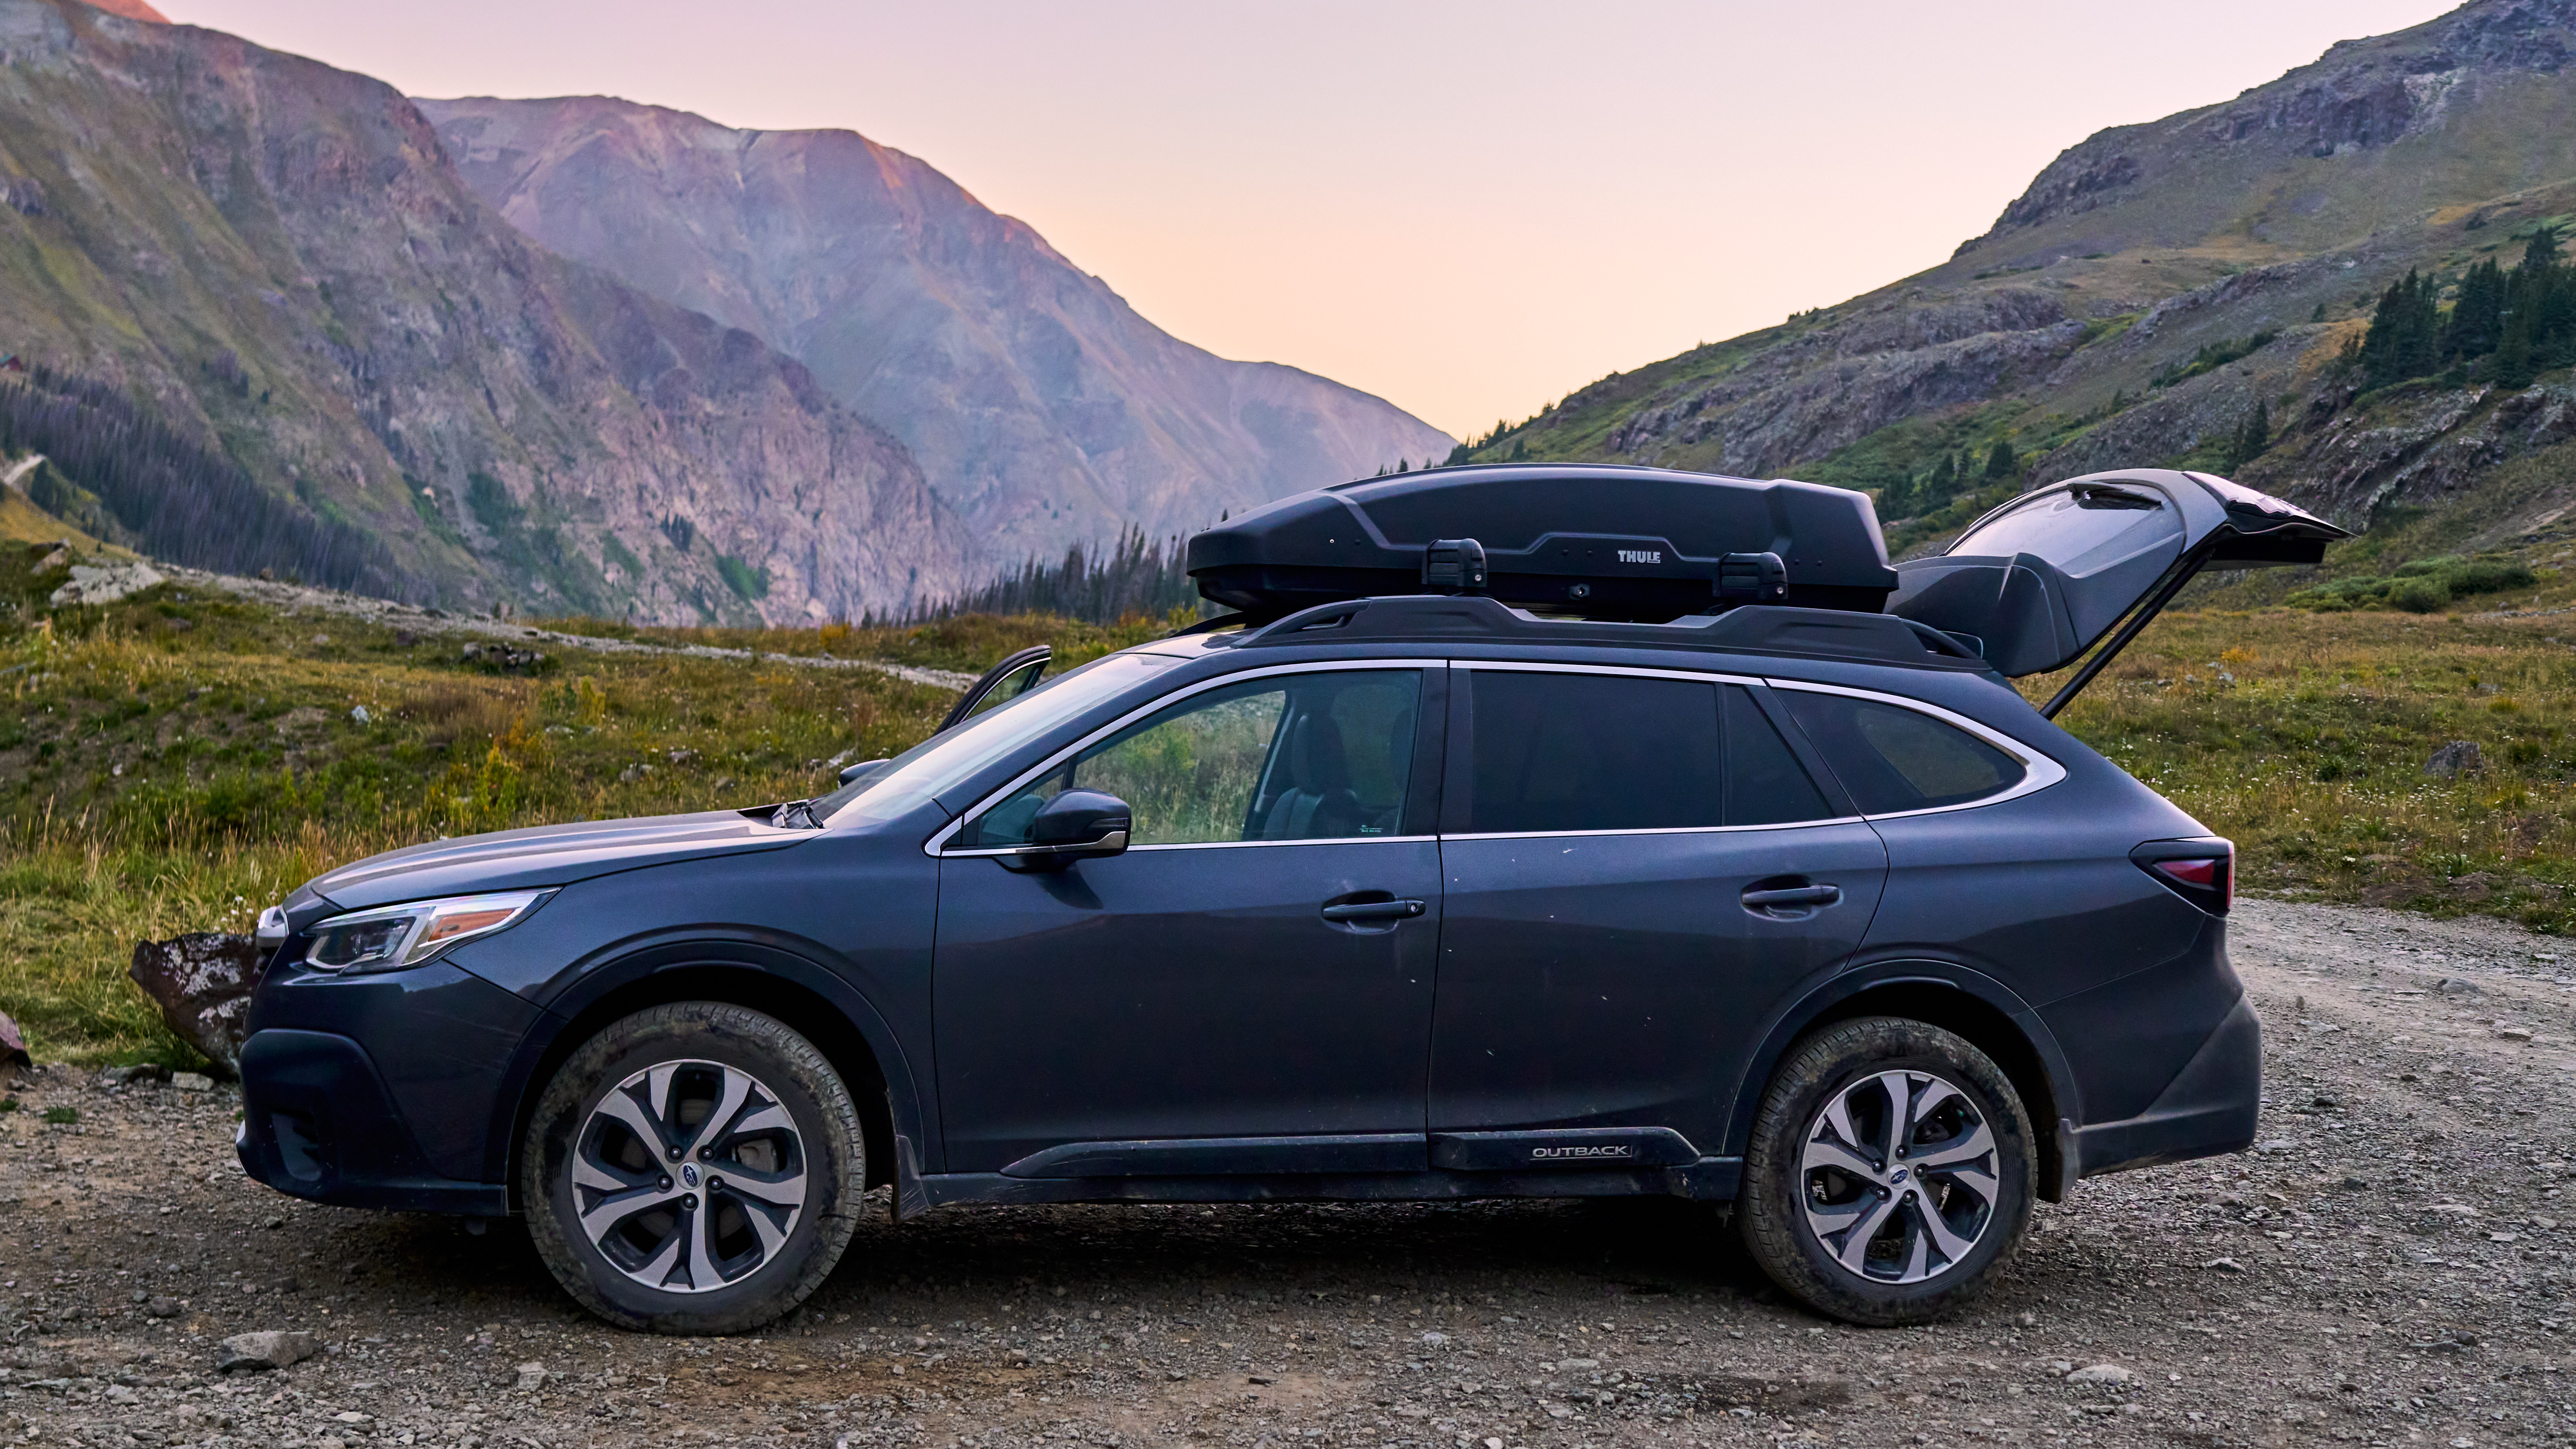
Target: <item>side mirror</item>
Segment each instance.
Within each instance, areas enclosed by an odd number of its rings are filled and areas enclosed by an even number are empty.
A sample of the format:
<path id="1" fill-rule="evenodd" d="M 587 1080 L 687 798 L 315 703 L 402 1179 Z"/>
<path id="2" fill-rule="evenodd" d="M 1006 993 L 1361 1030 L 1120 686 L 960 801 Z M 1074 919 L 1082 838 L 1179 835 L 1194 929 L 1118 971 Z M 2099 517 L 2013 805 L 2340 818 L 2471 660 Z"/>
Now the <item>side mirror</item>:
<path id="1" fill-rule="evenodd" d="M 1031 844 L 1013 856 L 1003 857 L 1005 863 L 1024 870 L 1056 869 L 1079 859 L 1115 856 L 1127 851 L 1133 813 L 1125 802 L 1103 792 L 1070 789 L 1057 795 L 1038 811 L 1031 823 Z"/>

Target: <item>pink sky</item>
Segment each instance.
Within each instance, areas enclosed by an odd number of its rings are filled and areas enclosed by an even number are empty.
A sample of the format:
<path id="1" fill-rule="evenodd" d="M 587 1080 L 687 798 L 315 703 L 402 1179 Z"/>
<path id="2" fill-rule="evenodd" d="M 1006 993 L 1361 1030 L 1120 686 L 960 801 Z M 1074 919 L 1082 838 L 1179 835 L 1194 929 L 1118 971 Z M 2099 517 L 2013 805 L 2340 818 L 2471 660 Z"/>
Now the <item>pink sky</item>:
<path id="1" fill-rule="evenodd" d="M 1524 416 L 1583 383 L 1864 291 L 1940 260 L 1985 226 L 2051 156 L 2094 130 L 2221 100 L 2315 58 L 2331 42 L 2415 25 L 2450 7 L 2432 0 L 2170 0 L 2134 5 L 1995 0 L 1924 4 L 1535 3 L 1185 3 L 1181 0 L 947 0 L 893 4 L 840 0 L 446 0 L 423 6 L 321 0 L 155 0 L 168 15 L 381 77 L 415 96 L 611 94 L 763 128 L 846 127 L 925 158 L 998 210 L 1023 218 L 1169 331 L 1223 355 L 1296 364 L 1384 396 L 1456 434 Z"/>

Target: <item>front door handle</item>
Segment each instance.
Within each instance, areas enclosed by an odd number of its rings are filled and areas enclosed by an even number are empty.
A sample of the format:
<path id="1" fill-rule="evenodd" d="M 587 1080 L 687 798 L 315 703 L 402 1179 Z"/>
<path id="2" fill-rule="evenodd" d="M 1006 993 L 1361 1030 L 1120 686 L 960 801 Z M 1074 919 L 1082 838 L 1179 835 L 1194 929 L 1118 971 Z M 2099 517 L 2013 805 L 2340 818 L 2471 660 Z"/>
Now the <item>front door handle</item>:
<path id="1" fill-rule="evenodd" d="M 1746 890 L 1740 898 L 1747 908 L 1759 911 L 1786 908 L 1827 906 L 1838 903 L 1842 894 L 1838 885 L 1825 884 L 1783 888 Z"/>
<path id="2" fill-rule="evenodd" d="M 1321 915 L 1327 921 L 1339 923 L 1387 921 L 1417 918 L 1427 913 L 1426 903 L 1419 899 L 1389 899 L 1382 900 L 1326 904 L 1321 909 Z"/>

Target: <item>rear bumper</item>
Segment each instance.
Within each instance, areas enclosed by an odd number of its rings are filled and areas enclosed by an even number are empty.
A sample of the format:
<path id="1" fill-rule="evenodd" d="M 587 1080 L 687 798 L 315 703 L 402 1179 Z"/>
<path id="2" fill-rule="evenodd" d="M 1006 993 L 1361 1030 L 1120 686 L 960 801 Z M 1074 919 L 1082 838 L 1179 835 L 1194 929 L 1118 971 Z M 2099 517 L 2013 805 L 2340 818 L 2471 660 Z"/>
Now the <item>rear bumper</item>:
<path id="1" fill-rule="evenodd" d="M 2261 1102 L 2261 1030 L 2250 1003 L 2240 997 L 2183 1068 L 2145 1111 L 2129 1118 L 2086 1126 L 2071 1131 L 2070 1177 L 2084 1177 L 2239 1151 L 2254 1142 Z"/>
<path id="2" fill-rule="evenodd" d="M 488 1216 L 507 1215 L 505 1186 L 455 1180 L 432 1171 L 398 1112 L 374 1062 L 356 1040 L 327 1032 L 273 1028 L 252 1033 L 242 1051 L 245 1115 L 235 1141 L 245 1171 L 267 1185 L 303 1199 L 340 1206 Z"/>

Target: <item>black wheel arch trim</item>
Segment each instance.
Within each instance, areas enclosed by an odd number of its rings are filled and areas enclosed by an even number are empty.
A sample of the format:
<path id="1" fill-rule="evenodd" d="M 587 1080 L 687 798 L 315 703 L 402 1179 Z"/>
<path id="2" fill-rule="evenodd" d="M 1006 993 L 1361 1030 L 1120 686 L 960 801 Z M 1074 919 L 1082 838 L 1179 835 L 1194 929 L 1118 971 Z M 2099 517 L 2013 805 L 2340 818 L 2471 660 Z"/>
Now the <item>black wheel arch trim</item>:
<path id="1" fill-rule="evenodd" d="M 1874 991 L 1911 989 L 1958 993 L 1996 1015 L 2029 1054 L 2026 1063 L 1997 1062 L 2022 1092 L 2035 1130 L 2033 1148 L 2040 1156 L 2038 1180 L 2045 1199 L 2058 1201 L 2071 1177 L 2065 1172 L 2068 1134 L 2057 1129 L 2062 1118 L 2082 1122 L 2080 1089 L 2060 1045 L 2029 1003 L 1992 976 L 1961 964 L 1926 958 L 1901 958 L 1845 966 L 1805 989 L 1775 1016 L 1745 1068 L 1728 1116 L 1722 1152 L 1741 1159 L 1746 1153 L 1764 1089 L 1793 1045 L 1820 1025 L 1849 1013 L 1842 1010 L 1857 998 Z M 2045 1090 L 2046 1100 L 2032 1100 L 2034 1084 Z M 2035 1067 L 2039 1081 L 2024 1080 Z"/>
<path id="2" fill-rule="evenodd" d="M 519 1146 L 546 1074 L 576 1049 L 587 1034 L 576 1030 L 607 1004 L 653 982 L 688 975 L 766 977 L 826 1002 L 869 1054 L 882 1084 L 891 1142 L 867 1144 L 884 1158 L 870 1169 L 916 1179 L 931 1143 L 925 1131 L 936 1110 L 897 1035 L 874 1004 L 844 977 L 808 956 L 765 941 L 698 934 L 646 944 L 620 943 L 607 958 L 579 964 L 556 977 L 566 985 L 542 1006 L 542 1016 L 514 1053 L 495 1098 L 486 1151 L 486 1178 L 508 1184 L 515 1200 Z M 663 999 L 690 999 L 692 993 L 653 992 L 636 1001 L 636 1009 Z M 812 1024 L 790 1021 L 786 1024 L 812 1036 Z M 853 1095 L 865 1099 L 866 1083 L 852 1083 Z M 832 1044 L 816 1041 L 829 1057 Z"/>

